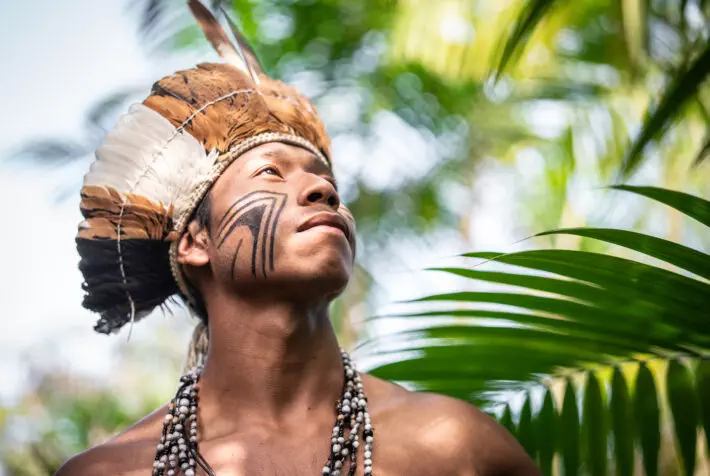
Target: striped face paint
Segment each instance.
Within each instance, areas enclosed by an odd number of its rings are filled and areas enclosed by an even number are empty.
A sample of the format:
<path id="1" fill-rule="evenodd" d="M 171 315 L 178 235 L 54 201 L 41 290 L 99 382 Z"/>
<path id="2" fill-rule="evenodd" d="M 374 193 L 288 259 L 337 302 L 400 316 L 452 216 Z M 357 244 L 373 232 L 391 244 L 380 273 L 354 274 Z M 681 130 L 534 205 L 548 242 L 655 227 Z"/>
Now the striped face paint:
<path id="1" fill-rule="evenodd" d="M 258 270 L 266 279 L 268 271 L 274 271 L 274 250 L 276 229 L 287 198 L 286 194 L 263 190 L 259 190 L 247 194 L 235 201 L 218 221 L 215 239 L 218 248 L 222 247 L 229 237 L 238 230 L 244 228 L 248 229 L 252 238 L 251 261 L 251 272 L 253 277 L 257 278 Z M 231 262 L 232 276 L 236 277 L 236 265 L 238 256 L 245 238 L 241 237 L 235 247 Z"/>

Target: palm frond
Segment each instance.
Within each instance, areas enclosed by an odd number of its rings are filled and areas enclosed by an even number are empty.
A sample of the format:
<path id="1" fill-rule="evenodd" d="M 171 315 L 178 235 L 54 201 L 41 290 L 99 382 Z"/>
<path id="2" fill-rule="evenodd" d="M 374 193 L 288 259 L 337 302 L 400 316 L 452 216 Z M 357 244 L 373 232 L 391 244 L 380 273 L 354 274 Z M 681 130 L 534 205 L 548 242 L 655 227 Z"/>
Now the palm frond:
<path id="1" fill-rule="evenodd" d="M 693 162 L 693 166 L 697 166 L 709 157 L 710 157 L 710 132 L 706 137 L 704 143 Z"/>
<path id="2" fill-rule="evenodd" d="M 494 72 L 496 81 L 506 68 L 515 62 L 521 55 L 530 37 L 536 28 L 555 3 L 555 0 L 528 0 L 517 17 L 509 35 L 501 41 L 499 60 Z"/>
<path id="3" fill-rule="evenodd" d="M 631 146 L 622 166 L 621 170 L 622 176 L 629 176 L 640 164 L 642 160 L 642 153 L 647 144 L 656 137 L 663 133 L 689 102 L 695 98 L 701 85 L 705 82 L 710 74 L 710 43 L 706 43 L 703 51 L 698 54 L 685 71 L 676 74 L 662 93 L 655 107 L 648 110 L 641 129 Z"/>
<path id="4" fill-rule="evenodd" d="M 620 474 L 633 474 L 637 447 L 646 474 L 658 474 L 662 435 L 661 404 L 668 401 L 680 462 L 687 474 L 694 474 L 698 427 L 708 425 L 706 398 L 710 392 L 710 282 L 710 255 L 667 240 L 626 230 L 577 228 L 542 233 L 569 233 L 604 241 L 668 262 L 679 268 L 678 272 L 627 258 L 592 252 L 549 249 L 505 254 L 485 252 L 470 253 L 465 256 L 494 262 L 505 270 L 480 270 L 480 263 L 470 268 L 434 268 L 438 272 L 505 288 L 442 293 L 413 300 L 408 304 L 429 307 L 397 316 L 411 318 L 417 327 L 363 345 L 365 352 L 375 342 L 380 350 L 395 342 L 397 351 L 370 351 L 391 361 L 372 371 L 383 378 L 412 383 L 417 388 L 446 393 L 487 407 L 497 407 L 512 391 L 526 394 L 517 425 L 513 424 L 513 410 L 506 404 L 501 419 L 548 475 L 553 473 L 556 453 L 566 474 L 574 474 L 583 468 L 590 474 L 606 475 L 612 466 Z M 612 188 L 656 200 L 710 227 L 710 202 L 698 197 L 654 187 L 617 186 Z M 533 406 L 535 388 L 545 389 L 541 407 Z M 541 435 L 553 437 L 557 428 L 562 438 L 554 446 Z M 557 410 L 555 400 L 564 402 Z"/>

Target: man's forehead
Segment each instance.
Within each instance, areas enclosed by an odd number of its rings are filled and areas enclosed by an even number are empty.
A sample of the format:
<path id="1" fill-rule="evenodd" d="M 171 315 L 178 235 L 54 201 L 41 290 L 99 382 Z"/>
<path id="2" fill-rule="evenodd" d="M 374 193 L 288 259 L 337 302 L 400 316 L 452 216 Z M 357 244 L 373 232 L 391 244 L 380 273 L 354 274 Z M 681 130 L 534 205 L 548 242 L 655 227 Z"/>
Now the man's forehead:
<path id="1" fill-rule="evenodd" d="M 295 145 L 287 144 L 280 142 L 270 142 L 256 147 L 245 154 L 241 159 L 247 159 L 242 162 L 263 158 L 291 161 L 305 165 L 310 168 L 314 166 L 330 171 L 330 167 L 312 152 L 304 148 Z"/>

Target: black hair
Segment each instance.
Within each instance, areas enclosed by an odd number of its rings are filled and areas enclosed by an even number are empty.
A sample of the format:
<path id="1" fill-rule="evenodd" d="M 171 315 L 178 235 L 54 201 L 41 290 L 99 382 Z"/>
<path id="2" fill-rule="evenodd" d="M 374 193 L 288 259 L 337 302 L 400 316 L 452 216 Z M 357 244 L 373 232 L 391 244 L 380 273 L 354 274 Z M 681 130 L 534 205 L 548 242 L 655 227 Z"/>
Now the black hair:
<path id="1" fill-rule="evenodd" d="M 211 218 L 211 202 L 210 195 L 208 192 L 202 199 L 196 208 L 189 222 L 196 221 L 200 227 L 206 229 L 208 234 L 210 234 Z M 207 325 L 208 319 L 207 312 L 204 300 L 194 285 L 186 278 L 187 287 L 190 293 L 191 297 L 189 301 L 192 308 L 202 322 Z"/>
<path id="2" fill-rule="evenodd" d="M 208 192 L 202 199 L 194 211 L 192 220 L 196 220 L 201 227 L 206 228 L 209 235 L 211 221 L 210 217 L 211 211 L 211 202 L 210 195 Z"/>

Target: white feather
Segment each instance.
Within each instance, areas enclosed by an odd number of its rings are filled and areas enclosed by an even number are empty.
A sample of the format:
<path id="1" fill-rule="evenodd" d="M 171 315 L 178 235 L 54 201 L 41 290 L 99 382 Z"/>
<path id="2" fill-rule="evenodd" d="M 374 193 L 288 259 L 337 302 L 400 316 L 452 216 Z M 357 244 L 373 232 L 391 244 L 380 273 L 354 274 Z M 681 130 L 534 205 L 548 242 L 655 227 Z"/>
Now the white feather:
<path id="1" fill-rule="evenodd" d="M 185 211 L 192 192 L 199 184 L 210 180 L 212 171 L 217 159 L 218 151 L 214 150 L 207 154 L 202 145 L 188 132 L 180 131 L 161 115 L 143 104 L 135 104 L 130 108 L 128 113 L 120 118 L 117 124 L 107 135 L 103 143 L 96 151 L 96 160 L 92 165 L 84 180 L 84 185 L 103 186 L 112 187 L 124 195 L 130 193 L 138 194 L 168 207 L 173 204 L 176 217 Z"/>

